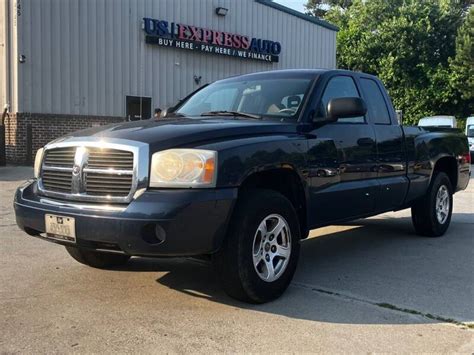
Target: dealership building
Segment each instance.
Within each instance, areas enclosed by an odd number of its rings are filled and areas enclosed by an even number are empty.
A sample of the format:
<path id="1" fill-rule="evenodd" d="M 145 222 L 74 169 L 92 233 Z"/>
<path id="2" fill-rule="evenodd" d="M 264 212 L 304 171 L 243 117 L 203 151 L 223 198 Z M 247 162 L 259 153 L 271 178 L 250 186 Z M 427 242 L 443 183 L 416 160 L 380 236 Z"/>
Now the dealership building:
<path id="1" fill-rule="evenodd" d="M 69 132 L 83 128 L 134 119 L 145 119 L 151 117 L 155 108 L 166 108 L 204 84 L 229 76 L 252 72 L 293 68 L 336 68 L 336 39 L 337 27 L 316 18 L 305 15 L 268 0 L 55 0 L 0 0 L 0 102 L 6 133 L 7 161 L 13 163 L 29 162 L 37 149 L 49 141 Z"/>

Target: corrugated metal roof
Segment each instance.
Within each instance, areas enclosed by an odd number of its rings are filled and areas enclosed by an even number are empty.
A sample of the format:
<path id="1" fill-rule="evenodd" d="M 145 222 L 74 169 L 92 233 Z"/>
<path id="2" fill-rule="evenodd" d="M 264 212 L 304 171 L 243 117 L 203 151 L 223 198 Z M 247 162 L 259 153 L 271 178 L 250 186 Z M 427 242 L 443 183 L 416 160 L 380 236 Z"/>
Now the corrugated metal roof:
<path id="1" fill-rule="evenodd" d="M 321 26 L 329 29 L 335 31 L 339 31 L 339 27 L 336 26 L 326 21 L 320 19 L 316 17 L 304 14 L 298 11 L 292 9 L 280 4 L 276 3 L 271 0 L 254 0 L 258 3 L 275 8 L 276 9 L 292 15 Z"/>

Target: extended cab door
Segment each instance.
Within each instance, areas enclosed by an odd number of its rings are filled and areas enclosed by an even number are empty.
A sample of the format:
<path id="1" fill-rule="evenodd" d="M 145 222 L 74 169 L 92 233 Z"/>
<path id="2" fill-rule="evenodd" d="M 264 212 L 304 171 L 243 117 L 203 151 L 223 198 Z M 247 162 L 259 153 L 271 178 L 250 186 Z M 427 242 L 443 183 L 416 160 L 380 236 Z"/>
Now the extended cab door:
<path id="1" fill-rule="evenodd" d="M 312 131 L 313 138 L 309 140 L 308 160 L 310 179 L 310 218 L 314 221 L 313 225 L 321 225 L 340 220 L 354 218 L 370 214 L 375 211 L 376 194 L 379 190 L 377 181 L 375 133 L 365 117 L 353 117 L 351 118 L 343 118 L 334 123 L 326 124 Z M 314 97 L 314 109 L 317 117 L 325 117 L 327 105 L 332 98 L 349 97 L 361 97 L 360 91 L 352 75 L 337 74 L 327 78 L 321 78 L 320 86 L 324 89 Z M 336 154 L 328 154 L 333 149 Z M 333 157 L 332 161 L 326 157 Z"/>
<path id="2" fill-rule="evenodd" d="M 377 212 L 381 212 L 396 209 L 402 205 L 408 188 L 408 180 L 406 174 L 406 166 L 403 131 L 397 120 L 393 107 L 380 81 L 372 77 L 361 75 L 359 79 L 360 86 L 362 90 L 363 97 L 367 104 L 369 119 L 374 127 L 376 140 L 377 154 L 377 174 L 380 185 L 380 192 L 377 197 L 376 206 Z"/>

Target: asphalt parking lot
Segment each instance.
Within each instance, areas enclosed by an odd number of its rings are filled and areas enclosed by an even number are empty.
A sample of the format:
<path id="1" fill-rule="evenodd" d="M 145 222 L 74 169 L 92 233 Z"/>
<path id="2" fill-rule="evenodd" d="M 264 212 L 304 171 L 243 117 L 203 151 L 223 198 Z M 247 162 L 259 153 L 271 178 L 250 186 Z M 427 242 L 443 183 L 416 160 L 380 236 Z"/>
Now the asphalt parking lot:
<path id="1" fill-rule="evenodd" d="M 454 213 L 451 226 L 446 236 L 438 239 L 421 238 L 414 234 L 408 211 L 387 214 L 341 226 L 335 226 L 313 231 L 311 238 L 303 242 L 302 255 L 295 279 L 282 298 L 266 305 L 248 305 L 231 300 L 221 290 L 209 264 L 191 259 L 132 259 L 126 267 L 118 270 L 96 270 L 79 264 L 67 255 L 63 247 L 29 237 L 18 229 L 15 223 L 12 205 L 13 192 L 18 185 L 32 174 L 32 168 L 8 167 L 0 170 L 0 353 L 90 353 L 135 352 L 139 353 L 168 352 L 373 352 L 457 352 L 474 353 L 474 187 L 473 179 L 467 190 L 455 195 Z"/>

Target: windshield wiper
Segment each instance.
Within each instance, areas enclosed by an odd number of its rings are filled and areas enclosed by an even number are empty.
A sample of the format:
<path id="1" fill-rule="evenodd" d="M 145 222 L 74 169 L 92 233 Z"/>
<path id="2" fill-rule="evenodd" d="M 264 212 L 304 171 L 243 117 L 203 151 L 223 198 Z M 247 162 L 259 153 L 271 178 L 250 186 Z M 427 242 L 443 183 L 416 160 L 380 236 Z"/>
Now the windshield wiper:
<path id="1" fill-rule="evenodd" d="M 200 116 L 238 116 L 256 119 L 261 119 L 261 116 L 256 115 L 237 111 L 229 111 L 223 110 L 221 111 L 211 111 L 202 113 Z"/>
<path id="2" fill-rule="evenodd" d="M 165 118 L 182 117 L 187 117 L 184 114 L 176 112 L 169 112 L 171 113 L 167 113 L 166 116 L 163 117 Z"/>

